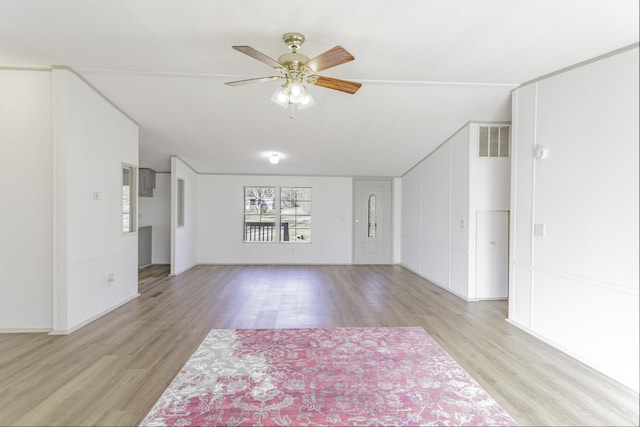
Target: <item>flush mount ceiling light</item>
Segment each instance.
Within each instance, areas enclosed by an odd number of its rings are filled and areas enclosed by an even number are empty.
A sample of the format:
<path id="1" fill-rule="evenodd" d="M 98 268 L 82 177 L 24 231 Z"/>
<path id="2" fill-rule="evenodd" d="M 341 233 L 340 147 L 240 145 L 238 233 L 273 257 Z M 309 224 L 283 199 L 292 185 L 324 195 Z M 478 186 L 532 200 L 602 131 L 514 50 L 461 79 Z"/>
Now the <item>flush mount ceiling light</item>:
<path id="1" fill-rule="evenodd" d="M 315 73 L 356 59 L 341 46 L 337 46 L 310 60 L 307 56 L 296 52 L 305 41 L 304 35 L 294 32 L 283 34 L 283 40 L 292 51 L 280 56 L 277 61 L 249 46 L 231 46 L 235 49 L 274 68 L 280 72 L 280 76 L 271 76 L 228 82 L 224 83 L 231 86 L 237 86 L 280 79 L 284 79 L 284 84 L 272 95 L 271 100 L 284 108 L 292 106 L 292 118 L 296 108 L 303 109 L 312 107 L 315 103 L 305 84 L 315 85 L 351 94 L 355 94 L 362 84 L 354 82 L 320 76 Z"/>
<path id="2" fill-rule="evenodd" d="M 268 159 L 271 164 L 275 164 L 274 165 L 279 163 L 280 159 L 279 155 L 276 153 L 274 153 L 270 155 Z"/>

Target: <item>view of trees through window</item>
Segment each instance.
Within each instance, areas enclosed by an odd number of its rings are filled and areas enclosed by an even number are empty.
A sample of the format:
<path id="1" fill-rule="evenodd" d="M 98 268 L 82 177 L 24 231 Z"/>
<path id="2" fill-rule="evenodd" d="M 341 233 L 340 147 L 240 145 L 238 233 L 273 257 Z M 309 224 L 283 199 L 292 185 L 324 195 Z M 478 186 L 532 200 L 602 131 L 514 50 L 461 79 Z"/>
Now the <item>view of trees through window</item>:
<path id="1" fill-rule="evenodd" d="M 244 187 L 244 242 L 311 242 L 311 188 L 305 187 Z"/>

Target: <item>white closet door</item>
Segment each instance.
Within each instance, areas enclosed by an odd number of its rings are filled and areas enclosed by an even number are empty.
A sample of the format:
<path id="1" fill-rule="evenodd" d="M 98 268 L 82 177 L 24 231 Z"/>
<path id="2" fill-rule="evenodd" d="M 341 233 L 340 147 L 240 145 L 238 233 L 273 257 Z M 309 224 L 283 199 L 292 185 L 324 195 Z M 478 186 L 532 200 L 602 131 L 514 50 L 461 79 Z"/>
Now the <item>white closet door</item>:
<path id="1" fill-rule="evenodd" d="M 480 299 L 503 299 L 508 297 L 508 249 L 509 211 L 477 211 L 476 248 L 476 297 Z"/>

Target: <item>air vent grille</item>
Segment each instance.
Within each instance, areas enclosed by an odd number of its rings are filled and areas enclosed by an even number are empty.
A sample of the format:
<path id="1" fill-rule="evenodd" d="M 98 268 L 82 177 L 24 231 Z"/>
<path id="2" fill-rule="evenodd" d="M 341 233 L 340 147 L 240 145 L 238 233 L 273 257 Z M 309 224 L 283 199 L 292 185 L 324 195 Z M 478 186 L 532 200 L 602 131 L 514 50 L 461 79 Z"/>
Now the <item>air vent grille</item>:
<path id="1" fill-rule="evenodd" d="M 479 126 L 479 157 L 509 157 L 510 133 L 510 126 Z"/>

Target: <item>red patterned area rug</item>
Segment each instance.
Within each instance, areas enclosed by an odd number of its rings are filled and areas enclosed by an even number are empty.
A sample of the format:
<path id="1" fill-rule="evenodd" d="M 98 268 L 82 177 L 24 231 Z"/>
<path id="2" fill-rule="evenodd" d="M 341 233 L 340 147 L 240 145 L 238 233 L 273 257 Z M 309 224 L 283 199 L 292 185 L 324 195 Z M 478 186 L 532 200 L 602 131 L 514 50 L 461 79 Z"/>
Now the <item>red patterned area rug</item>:
<path id="1" fill-rule="evenodd" d="M 212 330 L 142 422 L 145 426 L 168 425 L 174 426 L 231 425 L 275 425 L 279 426 L 356 425 L 410 426 L 417 425 L 517 425 L 514 421 L 462 367 L 420 327 L 399 327 L 393 328 L 267 329 L 257 330 Z"/>

